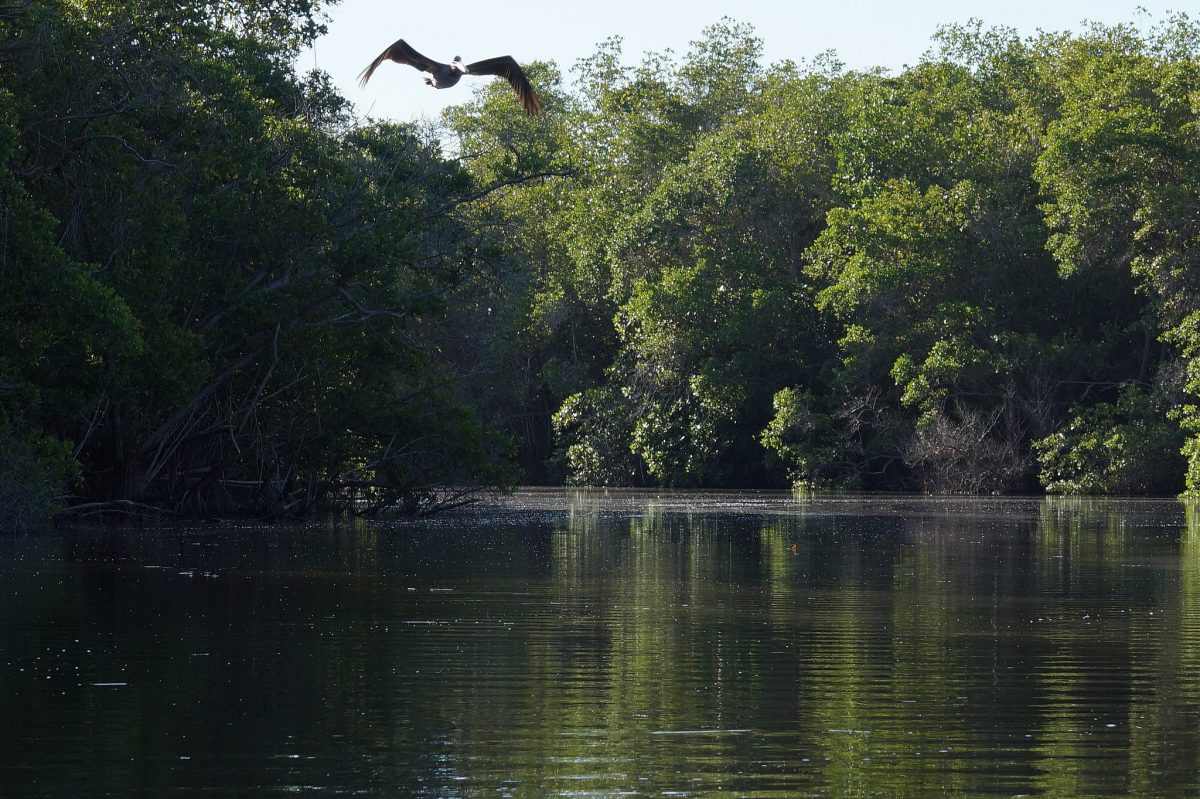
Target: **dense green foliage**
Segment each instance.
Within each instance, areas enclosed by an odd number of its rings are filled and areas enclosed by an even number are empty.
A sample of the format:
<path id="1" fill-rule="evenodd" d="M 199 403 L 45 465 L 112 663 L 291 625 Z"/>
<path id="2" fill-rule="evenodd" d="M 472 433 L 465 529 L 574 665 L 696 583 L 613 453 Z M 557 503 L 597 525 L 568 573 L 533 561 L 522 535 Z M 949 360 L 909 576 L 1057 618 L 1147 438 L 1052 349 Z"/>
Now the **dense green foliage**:
<path id="1" fill-rule="evenodd" d="M 479 234 L 454 219 L 455 200 L 472 189 L 471 178 L 405 126 L 354 125 L 346 104 L 319 74 L 297 78 L 290 63 L 319 28 L 313 2 L 126 3 L 109 0 L 51 0 L 3 10 L 0 198 L 4 214 L 0 332 L 0 493 L 20 483 L 28 496 L 5 512 L 25 518 L 59 495 L 77 509 L 151 506 L 189 514 L 245 513 L 302 514 L 323 506 L 420 508 L 454 490 L 507 481 L 509 443 L 461 401 L 461 370 L 439 353 L 454 339 L 440 324 L 480 249 Z"/>
<path id="2" fill-rule="evenodd" d="M 1199 29 L 1182 15 L 1144 32 L 1126 25 L 1025 39 L 977 24 L 943 29 L 931 54 L 899 75 L 847 72 L 828 54 L 808 64 L 762 65 L 754 32 L 727 20 L 716 25 L 681 59 L 652 54 L 639 66 L 623 66 L 617 40 L 576 65 L 577 94 L 557 98 L 555 117 L 530 138 L 488 93 L 447 117 L 465 152 L 486 151 L 483 140 L 524 142 L 529 163 L 570 165 L 576 177 L 497 195 L 486 212 L 514 225 L 511 249 L 524 264 L 522 290 L 510 296 L 521 359 L 539 368 L 520 374 L 526 394 L 553 408 L 554 437 L 524 437 L 524 450 L 552 463 L 569 483 L 685 486 L 803 485 L 950 491 L 1174 492 L 1183 489 L 1186 453 L 1192 489 L 1200 488 L 1200 263 L 1194 263 L 1200 224 Z M 467 165 L 480 180 L 495 174 L 495 163 L 482 158 Z"/>
<path id="3" fill-rule="evenodd" d="M 24 523 L 64 504 L 76 510 L 151 507 L 185 513 L 303 514 L 322 507 L 423 509 L 478 487 L 526 481 L 691 487 L 801 485 L 960 491 L 1171 492 L 1200 485 L 1200 28 L 1181 15 L 1145 31 L 1125 26 L 1026 38 L 980 25 L 942 29 L 929 56 L 900 74 L 847 72 L 833 56 L 764 66 L 754 32 L 725 19 L 680 58 L 655 54 L 630 67 L 613 39 L 576 65 L 569 91 L 554 64 L 529 67 L 547 111 L 536 119 L 521 113 L 503 82 L 490 83 L 444 118 L 445 149 L 427 130 L 359 121 L 323 74 L 296 75 L 294 57 L 321 29 L 319 0 L 121 3 L 114 0 L 47 0 L 0 7 L 0 524 Z"/>

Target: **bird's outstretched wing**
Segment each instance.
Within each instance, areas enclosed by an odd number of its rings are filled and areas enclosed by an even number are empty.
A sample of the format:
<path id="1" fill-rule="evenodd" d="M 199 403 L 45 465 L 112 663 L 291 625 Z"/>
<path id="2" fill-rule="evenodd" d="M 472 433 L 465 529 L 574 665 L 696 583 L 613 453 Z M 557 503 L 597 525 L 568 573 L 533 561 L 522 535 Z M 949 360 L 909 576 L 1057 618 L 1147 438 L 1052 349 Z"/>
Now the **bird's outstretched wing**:
<path id="1" fill-rule="evenodd" d="M 524 72 L 515 60 L 510 56 L 502 56 L 479 61 L 466 65 L 467 74 L 484 74 L 501 76 L 506 79 L 518 96 L 525 110 L 530 114 L 538 114 L 542 107 L 541 103 Z"/>
<path id="2" fill-rule="evenodd" d="M 419 53 L 403 40 L 399 39 L 376 57 L 372 62 L 360 75 L 360 85 L 365 86 L 375 70 L 383 61 L 389 60 L 402 64 L 407 64 L 425 72 L 433 72 L 439 63 Z"/>

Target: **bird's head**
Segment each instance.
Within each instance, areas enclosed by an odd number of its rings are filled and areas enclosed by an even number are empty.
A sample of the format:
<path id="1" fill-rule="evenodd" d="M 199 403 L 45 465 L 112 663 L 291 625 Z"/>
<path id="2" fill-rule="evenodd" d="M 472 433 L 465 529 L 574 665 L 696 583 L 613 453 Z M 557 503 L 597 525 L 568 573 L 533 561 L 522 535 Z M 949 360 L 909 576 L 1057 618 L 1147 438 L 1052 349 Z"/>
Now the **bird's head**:
<path id="1" fill-rule="evenodd" d="M 461 73 L 466 73 L 466 67 L 463 63 L 461 56 L 456 55 L 451 63 L 451 67 Z"/>

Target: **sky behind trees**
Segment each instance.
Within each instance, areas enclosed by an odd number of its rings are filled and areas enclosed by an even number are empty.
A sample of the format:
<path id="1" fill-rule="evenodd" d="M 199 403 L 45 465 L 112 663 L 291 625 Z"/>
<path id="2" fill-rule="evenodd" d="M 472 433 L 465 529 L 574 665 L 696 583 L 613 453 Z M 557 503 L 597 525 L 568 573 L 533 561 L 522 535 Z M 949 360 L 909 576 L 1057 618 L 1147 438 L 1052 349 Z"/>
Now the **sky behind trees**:
<path id="1" fill-rule="evenodd" d="M 437 116 L 445 106 L 469 99 L 472 81 L 451 90 L 435 91 L 425 86 L 417 72 L 399 65 L 384 65 L 365 89 L 357 85 L 358 74 L 374 56 L 397 38 L 403 38 L 428 57 L 447 61 L 460 54 L 467 62 L 510 53 L 520 62 L 555 61 L 569 81 L 569 69 L 578 59 L 592 54 L 599 42 L 611 36 L 622 36 L 626 60 L 637 63 L 644 52 L 668 50 L 683 54 L 704 28 L 725 16 L 753 25 L 763 42 L 766 61 L 805 60 L 832 49 L 852 70 L 880 66 L 896 71 L 921 59 L 937 26 L 979 18 L 986 24 L 1013 27 L 1024 36 L 1043 30 L 1080 30 L 1084 19 L 1109 24 L 1132 21 L 1144 27 L 1187 5 L 1177 1 L 1123 0 L 921 0 L 900 4 L 883 0 L 843 0 L 839 2 L 787 2 L 754 0 L 732 3 L 727 0 L 609 0 L 601 3 L 565 4 L 543 0 L 502 4 L 472 0 L 451 4 L 414 4 L 383 0 L 344 0 L 329 10 L 328 34 L 297 63 L 302 72 L 315 66 L 329 73 L 335 85 L 365 116 L 403 121 Z"/>

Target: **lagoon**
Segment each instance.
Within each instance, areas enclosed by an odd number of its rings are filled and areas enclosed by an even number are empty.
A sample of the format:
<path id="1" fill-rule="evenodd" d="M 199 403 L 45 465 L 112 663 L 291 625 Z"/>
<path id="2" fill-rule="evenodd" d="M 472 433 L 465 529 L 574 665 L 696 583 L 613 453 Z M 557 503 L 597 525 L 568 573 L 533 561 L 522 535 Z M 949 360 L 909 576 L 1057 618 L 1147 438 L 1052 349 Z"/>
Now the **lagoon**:
<path id="1" fill-rule="evenodd" d="M 86 527 L 0 537 L 0 796 L 324 795 L 461 797 L 1188 796 L 1200 795 L 1200 507 L 1180 501 L 712 493 L 531 490 L 428 520 L 275 526 L 229 523 L 121 528 Z"/>

